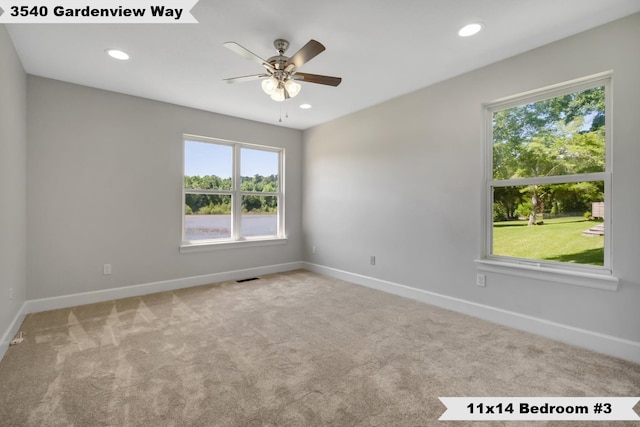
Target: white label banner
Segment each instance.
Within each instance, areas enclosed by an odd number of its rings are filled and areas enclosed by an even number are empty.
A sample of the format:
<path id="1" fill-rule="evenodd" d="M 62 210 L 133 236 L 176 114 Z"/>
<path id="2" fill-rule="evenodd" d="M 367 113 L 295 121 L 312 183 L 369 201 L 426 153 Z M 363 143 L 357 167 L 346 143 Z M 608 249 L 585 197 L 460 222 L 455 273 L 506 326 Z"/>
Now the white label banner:
<path id="1" fill-rule="evenodd" d="M 506 420 L 531 421 L 554 420 L 574 420 L 581 421 L 604 420 L 611 421 L 640 420 L 640 416 L 634 411 L 634 406 L 640 401 L 640 397 L 438 397 L 447 409 L 438 420 L 470 420 L 483 421 Z"/>
<path id="2" fill-rule="evenodd" d="M 11 24 L 31 23 L 46 24 L 56 23 L 65 24 L 76 23 L 80 24 L 121 23 L 133 24 L 152 23 L 198 23 L 190 12 L 198 0 L 68 0 L 0 0 L 0 23 Z"/>

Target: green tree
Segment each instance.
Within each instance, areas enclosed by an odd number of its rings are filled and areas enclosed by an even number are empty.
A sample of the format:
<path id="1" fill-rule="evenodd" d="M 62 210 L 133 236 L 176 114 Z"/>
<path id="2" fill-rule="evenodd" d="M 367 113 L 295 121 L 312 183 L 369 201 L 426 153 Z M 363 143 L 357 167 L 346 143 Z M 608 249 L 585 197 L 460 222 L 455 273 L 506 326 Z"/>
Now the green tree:
<path id="1" fill-rule="evenodd" d="M 493 180 L 574 174 L 604 171 L 605 136 L 604 131 L 605 110 L 604 86 L 498 111 L 493 114 Z M 588 200 L 601 199 L 603 194 L 596 183 L 580 183 L 561 186 L 530 185 L 516 191 L 517 187 L 496 187 L 494 191 L 494 214 L 510 219 L 518 208 L 530 203 L 529 224 L 535 224 L 536 214 L 554 209 L 556 212 L 585 204 Z"/>
<path id="2" fill-rule="evenodd" d="M 227 214 L 231 213 L 230 197 L 225 195 L 197 194 L 185 194 L 185 214 Z M 185 189 L 190 190 L 232 190 L 232 178 L 222 178 L 212 175 L 204 176 L 184 176 Z M 274 193 L 278 191 L 278 175 L 262 176 L 257 174 L 252 177 L 240 177 L 240 190 L 249 192 Z M 277 196 L 257 196 L 252 195 L 242 197 L 242 212 L 277 212 Z"/>

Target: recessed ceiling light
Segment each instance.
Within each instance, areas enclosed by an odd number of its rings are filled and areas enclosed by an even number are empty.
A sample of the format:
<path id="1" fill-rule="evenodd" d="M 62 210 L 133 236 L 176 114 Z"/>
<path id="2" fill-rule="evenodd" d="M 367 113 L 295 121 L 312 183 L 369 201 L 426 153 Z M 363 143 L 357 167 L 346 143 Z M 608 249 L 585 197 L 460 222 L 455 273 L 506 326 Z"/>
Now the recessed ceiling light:
<path id="1" fill-rule="evenodd" d="M 478 33 L 482 29 L 482 25 L 479 23 L 470 23 L 461 28 L 458 32 L 458 35 L 462 37 L 466 37 L 474 35 Z"/>
<path id="2" fill-rule="evenodd" d="M 304 109 L 310 109 L 312 106 L 309 104 L 301 104 L 299 107 L 299 108 Z"/>
<path id="3" fill-rule="evenodd" d="M 104 51 L 113 58 L 120 60 L 128 60 L 130 56 L 126 53 L 120 50 L 116 49 L 108 49 Z"/>

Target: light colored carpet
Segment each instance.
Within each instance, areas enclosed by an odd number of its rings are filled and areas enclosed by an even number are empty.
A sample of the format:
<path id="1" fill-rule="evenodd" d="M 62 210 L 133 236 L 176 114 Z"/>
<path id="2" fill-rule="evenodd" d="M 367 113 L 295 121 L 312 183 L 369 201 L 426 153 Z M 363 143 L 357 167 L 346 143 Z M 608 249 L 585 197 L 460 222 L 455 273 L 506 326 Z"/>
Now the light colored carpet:
<path id="1" fill-rule="evenodd" d="M 438 396 L 640 396 L 640 366 L 445 310 L 304 271 L 296 271 L 242 283 L 230 282 L 29 315 L 24 321 L 25 343 L 10 347 L 0 364 L 0 425 L 5 426 L 457 426 L 518 425 L 510 422 L 481 423 L 436 421 L 445 410 Z M 524 425 L 547 426 L 578 426 L 571 422 L 537 422 Z M 589 422 L 589 427 L 612 424 Z M 639 425 L 625 422 L 614 425 Z"/>

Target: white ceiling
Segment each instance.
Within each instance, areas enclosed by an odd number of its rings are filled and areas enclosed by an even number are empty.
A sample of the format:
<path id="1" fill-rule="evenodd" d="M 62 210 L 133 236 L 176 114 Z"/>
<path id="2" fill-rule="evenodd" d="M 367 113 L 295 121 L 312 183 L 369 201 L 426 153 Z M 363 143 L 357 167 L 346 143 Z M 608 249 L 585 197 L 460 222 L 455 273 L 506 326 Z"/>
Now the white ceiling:
<path id="1" fill-rule="evenodd" d="M 602 24 L 640 11 L 640 0 L 329 0 L 322 1 L 252 0 L 227 1 L 200 0 L 191 11 L 200 24 L 47 24 L 14 24 L 7 27 L 27 73 L 248 119 L 299 129 L 313 126 Z M 298 97 L 277 104 L 261 91 L 259 81 L 226 84 L 224 78 L 260 73 L 263 68 L 224 48 L 223 42 L 235 41 L 263 58 L 274 55 L 273 41 L 278 37 L 290 41 L 289 57 L 310 39 L 317 39 L 328 49 L 301 67 L 299 71 L 343 77 L 342 85 L 335 87 L 304 83 Z M 484 24 L 484 31 L 471 38 L 459 38 L 456 30 L 474 20 Z M 118 48 L 130 53 L 131 59 L 125 62 L 113 60 L 103 52 L 108 48 Z M 313 105 L 308 111 L 298 108 L 303 102 Z"/>

